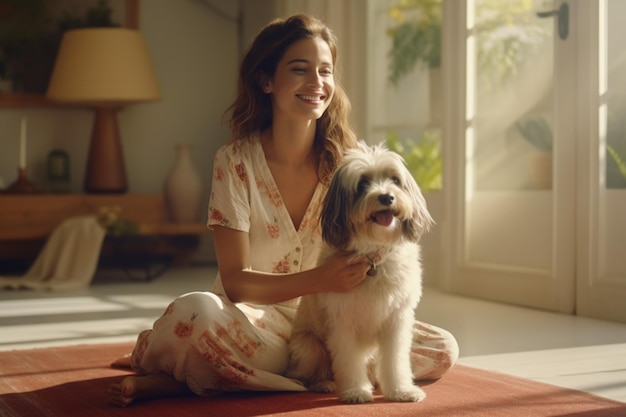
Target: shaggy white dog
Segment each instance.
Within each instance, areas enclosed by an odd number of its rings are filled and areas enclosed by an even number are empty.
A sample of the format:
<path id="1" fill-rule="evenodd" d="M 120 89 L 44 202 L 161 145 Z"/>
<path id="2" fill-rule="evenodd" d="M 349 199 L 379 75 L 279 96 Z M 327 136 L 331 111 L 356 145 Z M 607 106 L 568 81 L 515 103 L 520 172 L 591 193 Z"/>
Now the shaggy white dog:
<path id="1" fill-rule="evenodd" d="M 413 383 L 410 355 L 413 335 L 414 313 L 421 296 L 421 274 L 419 238 L 433 223 L 421 191 L 400 156 L 381 145 L 369 146 L 361 143 L 359 148 L 347 152 L 330 185 L 321 216 L 322 234 L 325 244 L 319 261 L 323 261 L 339 250 L 345 250 L 368 257 L 371 267 L 365 281 L 349 293 L 320 293 L 302 297 L 295 320 L 289 346 L 290 351 L 289 376 L 304 381 L 310 390 L 325 392 L 336 391 L 341 401 L 349 403 L 365 403 L 373 400 L 373 383 L 378 384 L 385 398 L 390 401 L 419 401 L 425 398 L 425 393 Z"/>

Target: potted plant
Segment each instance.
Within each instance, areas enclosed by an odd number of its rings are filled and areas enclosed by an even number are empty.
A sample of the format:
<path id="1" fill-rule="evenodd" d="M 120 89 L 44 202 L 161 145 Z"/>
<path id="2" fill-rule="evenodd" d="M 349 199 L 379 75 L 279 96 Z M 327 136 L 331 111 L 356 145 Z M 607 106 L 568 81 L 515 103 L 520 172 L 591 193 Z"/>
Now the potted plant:
<path id="1" fill-rule="evenodd" d="M 515 123 L 515 127 L 522 137 L 534 147 L 535 151 L 529 155 L 529 166 L 533 187 L 537 189 L 551 189 L 552 185 L 552 158 L 553 136 L 551 127 L 545 117 L 540 115 L 532 115 L 521 119 Z"/>

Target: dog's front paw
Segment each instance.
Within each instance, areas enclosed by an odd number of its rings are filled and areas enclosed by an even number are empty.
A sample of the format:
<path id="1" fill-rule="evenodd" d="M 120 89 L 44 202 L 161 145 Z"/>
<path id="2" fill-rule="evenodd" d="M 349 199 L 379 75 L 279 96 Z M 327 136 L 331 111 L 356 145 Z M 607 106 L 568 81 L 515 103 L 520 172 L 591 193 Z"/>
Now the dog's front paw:
<path id="1" fill-rule="evenodd" d="M 418 402 L 423 400 L 426 396 L 425 392 L 421 388 L 414 386 L 409 388 L 403 389 L 398 389 L 393 391 L 389 393 L 384 394 L 385 399 L 389 401 L 400 402 Z"/>
<path id="2" fill-rule="evenodd" d="M 309 385 L 308 387 L 309 391 L 311 391 L 321 393 L 330 393 L 335 392 L 336 387 L 335 382 L 331 380 L 326 380 L 328 381 L 317 382 Z"/>
<path id="3" fill-rule="evenodd" d="M 351 390 L 346 390 L 340 393 L 339 397 L 342 402 L 350 404 L 362 404 L 368 402 L 373 402 L 373 395 L 371 391 L 362 389 L 349 389 Z"/>

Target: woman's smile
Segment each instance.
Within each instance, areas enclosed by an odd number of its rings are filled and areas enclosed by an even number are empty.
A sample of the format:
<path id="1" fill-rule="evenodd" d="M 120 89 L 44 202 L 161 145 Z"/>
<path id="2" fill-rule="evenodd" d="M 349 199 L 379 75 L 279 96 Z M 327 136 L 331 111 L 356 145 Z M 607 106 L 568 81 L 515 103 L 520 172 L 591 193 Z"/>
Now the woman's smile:
<path id="1" fill-rule="evenodd" d="M 325 96 L 323 95 L 308 95 L 298 94 L 300 95 L 295 95 L 299 98 L 304 101 L 313 103 L 318 104 L 323 103 Z"/>

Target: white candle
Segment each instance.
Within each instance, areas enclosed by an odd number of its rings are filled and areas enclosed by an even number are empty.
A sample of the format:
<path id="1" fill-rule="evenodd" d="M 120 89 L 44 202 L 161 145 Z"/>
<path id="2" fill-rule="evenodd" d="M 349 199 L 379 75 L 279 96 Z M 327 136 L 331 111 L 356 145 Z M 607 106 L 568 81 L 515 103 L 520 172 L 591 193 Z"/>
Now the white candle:
<path id="1" fill-rule="evenodd" d="M 27 125 L 26 118 L 22 117 L 21 122 L 20 137 L 19 160 L 19 169 L 26 169 L 26 143 Z"/>

